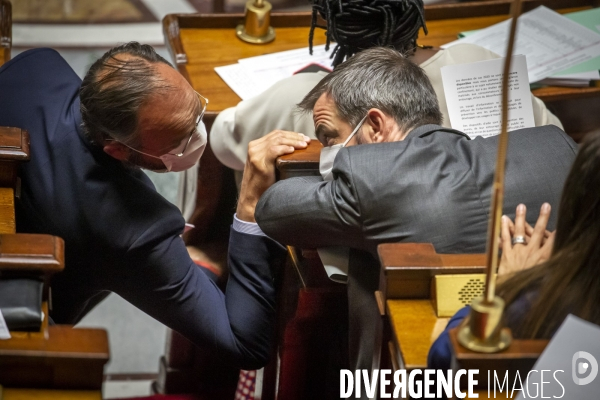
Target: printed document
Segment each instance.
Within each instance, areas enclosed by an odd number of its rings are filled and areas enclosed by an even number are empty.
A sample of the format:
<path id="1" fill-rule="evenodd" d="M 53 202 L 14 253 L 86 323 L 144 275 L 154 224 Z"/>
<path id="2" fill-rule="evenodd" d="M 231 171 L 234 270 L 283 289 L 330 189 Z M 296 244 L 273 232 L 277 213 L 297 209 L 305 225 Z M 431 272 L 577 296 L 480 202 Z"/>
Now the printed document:
<path id="1" fill-rule="evenodd" d="M 442 67 L 441 71 L 444 89 L 452 128 L 462 131 L 472 138 L 479 136 L 487 137 L 499 134 L 501 130 L 501 89 L 503 73 L 504 58 L 466 64 L 461 64 Z M 510 72 L 508 106 L 508 131 L 535 126 L 530 91 L 527 76 L 527 63 L 524 55 L 513 56 Z"/>
<path id="2" fill-rule="evenodd" d="M 519 19 L 516 42 L 513 54 L 525 54 L 527 59 L 529 83 L 537 82 L 554 74 L 600 56 L 600 34 L 577 23 L 543 6 L 541 6 L 522 15 Z M 510 19 L 445 45 L 441 47 L 447 48 L 459 43 L 472 43 L 483 47 L 501 56 L 505 57 Z"/>
<path id="3" fill-rule="evenodd" d="M 313 55 L 309 54 L 308 48 L 298 49 L 241 59 L 235 64 L 215 68 L 216 72 L 235 93 L 244 101 L 261 93 L 280 80 L 291 76 L 297 71 L 310 64 L 317 64 L 332 71 L 330 55 L 336 44 L 331 44 L 329 52 L 325 51 L 325 45 L 313 47 Z"/>

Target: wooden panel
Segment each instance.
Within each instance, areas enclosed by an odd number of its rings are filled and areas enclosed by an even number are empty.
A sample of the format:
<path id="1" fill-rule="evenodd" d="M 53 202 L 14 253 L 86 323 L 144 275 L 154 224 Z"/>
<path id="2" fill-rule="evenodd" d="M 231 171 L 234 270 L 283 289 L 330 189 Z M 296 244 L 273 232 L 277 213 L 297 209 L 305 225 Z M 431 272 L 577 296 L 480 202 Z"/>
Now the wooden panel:
<path id="1" fill-rule="evenodd" d="M 61 238 L 49 235 L 41 234 L 4 234 L 0 236 L 0 271 L 44 271 L 48 273 L 54 273 L 62 271 L 64 267 L 64 242 Z"/>
<path id="2" fill-rule="evenodd" d="M 387 300 L 387 311 L 389 316 L 396 345 L 398 346 L 402 359 L 402 367 L 408 370 L 426 368 L 427 362 L 427 356 L 432 343 L 437 337 L 448 320 L 444 318 L 438 319 L 429 300 Z"/>
<path id="3" fill-rule="evenodd" d="M 384 290 L 386 298 L 429 298 L 431 294 L 431 285 L 432 277 L 439 274 L 474 274 L 483 273 L 485 262 L 485 254 L 437 254 L 430 243 L 390 243 L 378 245 L 378 253 L 386 286 Z"/>
<path id="4" fill-rule="evenodd" d="M 30 157 L 30 141 L 28 132 L 22 129 L 13 127 L 0 127 L 0 160 L 7 161 L 27 161 Z"/>
<path id="5" fill-rule="evenodd" d="M 2 393 L 3 395 L 2 399 L 5 400 L 102 400 L 102 395 L 100 391 L 87 391 L 65 390 L 46 390 L 24 389 L 4 388 Z"/>
<path id="6" fill-rule="evenodd" d="M 11 188 L 4 188 L 0 187 L 0 234 L 14 234 L 16 231 L 14 195 L 14 190 Z"/>
<path id="7" fill-rule="evenodd" d="M 17 336 L 7 340 L 0 341 L 0 385 L 8 387 L 43 388 L 97 390 L 101 388 L 104 364 L 109 360 L 108 336 L 105 330 L 99 329 L 74 329 L 70 326 L 63 326 L 57 325 L 48 327 L 47 338 L 40 335 Z"/>
<path id="8" fill-rule="evenodd" d="M 19 162 L 29 161 L 30 156 L 30 141 L 28 132 L 19 128 L 9 127 L 0 127 L 0 187 L 15 187 L 17 180 L 17 170 Z"/>

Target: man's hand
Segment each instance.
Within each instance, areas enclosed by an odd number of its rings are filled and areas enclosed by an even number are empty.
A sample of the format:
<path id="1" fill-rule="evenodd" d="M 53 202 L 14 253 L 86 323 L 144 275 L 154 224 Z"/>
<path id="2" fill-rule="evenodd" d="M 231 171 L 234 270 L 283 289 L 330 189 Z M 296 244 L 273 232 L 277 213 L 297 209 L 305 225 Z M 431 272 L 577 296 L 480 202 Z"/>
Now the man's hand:
<path id="1" fill-rule="evenodd" d="M 300 133 L 286 131 L 276 130 L 263 137 L 249 143 L 248 150 L 248 155 L 245 167 L 237 208 L 237 218 L 243 221 L 251 222 L 255 222 L 254 214 L 257 203 L 261 196 L 275 181 L 275 160 L 280 156 L 292 153 L 297 149 L 304 149 L 310 141 L 310 138 Z"/>
<path id="2" fill-rule="evenodd" d="M 498 272 L 499 275 L 511 274 L 515 272 L 529 268 L 545 261 L 550 257 L 555 236 L 555 232 L 550 233 L 545 230 L 549 219 L 551 208 L 548 203 L 544 203 L 541 208 L 535 227 L 531 228 L 525 221 L 526 209 L 525 205 L 521 204 L 517 207 L 514 225 L 508 217 L 503 216 L 501 237 L 502 241 L 502 256 Z"/>

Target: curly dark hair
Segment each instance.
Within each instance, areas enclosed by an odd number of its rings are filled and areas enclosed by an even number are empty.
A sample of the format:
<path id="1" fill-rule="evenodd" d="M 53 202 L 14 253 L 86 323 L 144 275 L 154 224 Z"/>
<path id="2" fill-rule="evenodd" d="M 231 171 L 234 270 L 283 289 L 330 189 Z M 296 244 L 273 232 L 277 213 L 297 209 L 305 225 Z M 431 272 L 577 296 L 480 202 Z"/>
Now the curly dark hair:
<path id="1" fill-rule="evenodd" d="M 412 54 L 416 47 L 416 42 L 420 28 L 427 34 L 427 30 L 424 15 L 423 0 L 311 0 L 313 10 L 311 27 L 309 37 L 309 46 L 312 55 L 314 31 L 316 27 L 326 29 L 327 43 L 327 50 L 332 41 L 338 43 L 333 53 L 333 65 L 336 66 L 359 51 L 378 46 L 391 47 L 406 55 Z M 317 20 L 319 14 L 326 22 L 327 26 L 318 25 Z"/>

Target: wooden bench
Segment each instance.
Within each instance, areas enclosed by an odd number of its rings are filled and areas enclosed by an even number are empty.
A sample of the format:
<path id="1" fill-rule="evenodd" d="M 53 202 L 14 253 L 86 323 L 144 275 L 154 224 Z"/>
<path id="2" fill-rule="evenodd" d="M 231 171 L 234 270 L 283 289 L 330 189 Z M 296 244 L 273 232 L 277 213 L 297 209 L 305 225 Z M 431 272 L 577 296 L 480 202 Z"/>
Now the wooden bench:
<path id="1" fill-rule="evenodd" d="M 7 281 L 16 279 L 42 281 L 41 309 L 43 318 L 38 331 L 10 331 L 11 339 L 0 340 L 0 385 L 5 388 L 4 399 L 67 398 L 96 399 L 100 397 L 104 366 L 109 359 L 108 337 L 106 331 L 99 329 L 74 329 L 70 326 L 51 325 L 50 321 L 51 299 L 50 285 L 52 276 L 64 270 L 64 243 L 62 239 L 51 235 L 16 233 L 15 208 L 15 196 L 19 196 L 19 181 L 17 173 L 19 163 L 28 161 L 30 157 L 29 138 L 28 132 L 18 128 L 0 127 L 0 280 Z M 86 391 L 74 393 L 74 397 L 67 397 L 59 391 L 29 391 L 20 389 L 77 389 Z"/>

